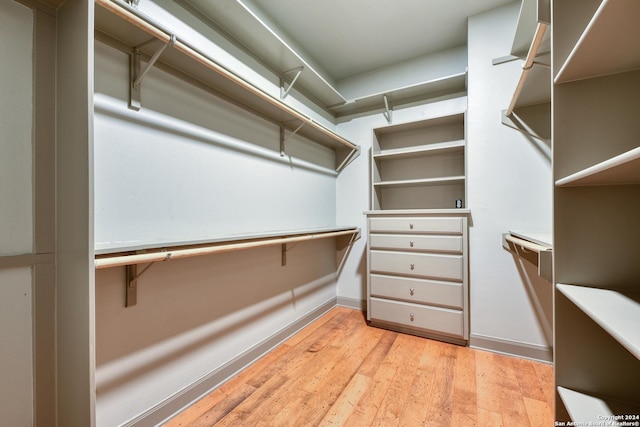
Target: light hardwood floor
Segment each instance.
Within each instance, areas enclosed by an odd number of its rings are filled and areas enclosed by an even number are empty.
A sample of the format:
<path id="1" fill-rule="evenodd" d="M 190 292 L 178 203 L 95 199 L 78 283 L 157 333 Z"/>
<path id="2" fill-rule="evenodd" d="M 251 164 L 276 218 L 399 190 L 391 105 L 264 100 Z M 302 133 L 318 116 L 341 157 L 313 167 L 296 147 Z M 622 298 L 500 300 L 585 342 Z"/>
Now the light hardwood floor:
<path id="1" fill-rule="evenodd" d="M 544 427 L 553 425 L 553 369 L 551 365 L 464 347 L 367 326 L 362 311 L 336 307 L 227 382 L 166 423 L 166 427 L 189 426 L 368 426 L 475 426 Z"/>

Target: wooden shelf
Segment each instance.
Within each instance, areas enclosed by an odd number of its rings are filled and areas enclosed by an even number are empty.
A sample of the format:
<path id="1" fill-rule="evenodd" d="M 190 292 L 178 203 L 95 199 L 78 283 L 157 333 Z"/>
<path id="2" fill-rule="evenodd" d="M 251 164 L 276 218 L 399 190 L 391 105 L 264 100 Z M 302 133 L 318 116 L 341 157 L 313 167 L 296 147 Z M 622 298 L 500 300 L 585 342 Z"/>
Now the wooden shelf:
<path id="1" fill-rule="evenodd" d="M 563 294 L 630 352 L 638 359 L 640 359 L 640 329 L 637 324 L 640 318 L 640 294 L 625 294 L 611 290 L 564 284 L 557 284 L 557 289 Z"/>
<path id="2" fill-rule="evenodd" d="M 373 159 L 381 159 L 413 157 L 417 157 L 421 155 L 434 155 L 452 152 L 459 152 L 460 154 L 464 154 L 465 142 L 464 140 L 459 140 L 457 141 L 453 141 L 416 146 L 404 148 L 382 150 L 378 153 L 373 154 Z"/>
<path id="3" fill-rule="evenodd" d="M 640 26 L 637 19 L 640 15 L 640 2 L 625 0 L 603 0 L 599 6 L 592 18 L 587 25 L 582 34 L 555 77 L 555 83 L 562 83 L 633 70 L 640 69 L 640 38 Z"/>
<path id="4" fill-rule="evenodd" d="M 283 126 L 290 132 L 295 132 L 315 142 L 336 149 L 336 169 L 340 170 L 359 153 L 359 147 L 334 132 L 225 68 L 205 52 L 201 51 L 130 6 L 119 0 L 96 0 L 95 17 L 95 27 L 98 34 L 102 34 L 101 38 L 114 41 L 130 52 L 137 46 L 144 55 L 152 56 L 161 43 L 148 43 L 151 37 L 169 45 L 174 37 L 173 46 L 163 51 L 157 63 L 174 70 L 206 85 L 222 96 L 267 119 Z"/>
<path id="5" fill-rule="evenodd" d="M 556 186 L 576 186 L 609 185 L 640 184 L 640 146 L 636 148 L 563 178 L 556 181 Z"/>
<path id="6" fill-rule="evenodd" d="M 615 416 L 628 415 L 638 416 L 640 413 L 640 407 L 616 401 L 593 396 L 575 391 L 564 387 L 557 387 L 557 391 L 561 398 L 564 405 L 573 421 L 583 423 L 585 423 L 580 425 L 617 425 L 616 422 L 626 421 L 623 419 L 616 419 Z M 628 421 L 634 422 L 639 420 L 636 418 Z"/>
<path id="7" fill-rule="evenodd" d="M 445 177 L 431 178 L 421 179 L 405 180 L 389 181 L 377 182 L 373 184 L 376 187 L 415 187 L 424 186 L 439 185 L 458 184 L 462 184 L 466 181 L 464 176 L 453 176 L 451 177 Z"/>

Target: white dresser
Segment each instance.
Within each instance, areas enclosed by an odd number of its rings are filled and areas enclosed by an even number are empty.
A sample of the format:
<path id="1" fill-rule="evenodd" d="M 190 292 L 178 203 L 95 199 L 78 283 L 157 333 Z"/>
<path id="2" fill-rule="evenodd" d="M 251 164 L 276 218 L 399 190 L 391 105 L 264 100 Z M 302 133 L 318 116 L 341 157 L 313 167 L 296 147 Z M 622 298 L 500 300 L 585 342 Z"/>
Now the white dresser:
<path id="1" fill-rule="evenodd" d="M 426 209 L 422 210 L 404 210 L 368 211 L 368 249 L 367 318 L 372 325 L 461 344 L 466 344 L 469 332 L 468 321 L 468 221 L 469 211 L 465 209 Z"/>

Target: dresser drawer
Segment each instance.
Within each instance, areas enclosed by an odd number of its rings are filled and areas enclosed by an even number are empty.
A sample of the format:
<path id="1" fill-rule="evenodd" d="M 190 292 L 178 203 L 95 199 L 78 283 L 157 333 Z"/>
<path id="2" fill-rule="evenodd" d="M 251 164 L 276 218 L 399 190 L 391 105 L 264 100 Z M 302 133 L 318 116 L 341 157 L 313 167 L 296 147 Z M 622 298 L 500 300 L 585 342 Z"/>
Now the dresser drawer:
<path id="1" fill-rule="evenodd" d="M 401 300 L 417 303 L 425 303 L 435 305 L 446 306 L 451 308 L 462 309 L 464 304 L 463 286 L 462 283 L 429 280 L 371 274 L 370 277 L 370 292 L 371 296 Z"/>
<path id="2" fill-rule="evenodd" d="M 369 225 L 370 232 L 388 232 L 419 233 L 423 232 L 432 233 L 444 233 L 461 234 L 463 231 L 463 218 L 455 217 L 439 217 L 435 218 L 413 217 L 404 217 L 392 218 L 388 217 L 380 218 L 370 218 Z"/>
<path id="3" fill-rule="evenodd" d="M 436 307 L 425 306 L 416 304 L 394 301 L 385 300 L 371 297 L 370 302 L 370 317 L 372 321 L 376 320 L 401 325 L 408 328 L 412 328 L 460 337 L 464 336 L 463 321 L 463 315 L 462 311 Z"/>
<path id="4" fill-rule="evenodd" d="M 433 251 L 463 253 L 463 241 L 462 236 L 436 235 L 407 235 L 385 234 L 371 234 L 369 238 L 370 247 L 376 249 L 398 249 L 410 251 Z"/>
<path id="5" fill-rule="evenodd" d="M 461 281 L 464 279 L 464 264 L 462 255 L 430 254 L 370 250 L 370 272 L 398 274 L 421 277 L 441 278 L 450 280 Z"/>

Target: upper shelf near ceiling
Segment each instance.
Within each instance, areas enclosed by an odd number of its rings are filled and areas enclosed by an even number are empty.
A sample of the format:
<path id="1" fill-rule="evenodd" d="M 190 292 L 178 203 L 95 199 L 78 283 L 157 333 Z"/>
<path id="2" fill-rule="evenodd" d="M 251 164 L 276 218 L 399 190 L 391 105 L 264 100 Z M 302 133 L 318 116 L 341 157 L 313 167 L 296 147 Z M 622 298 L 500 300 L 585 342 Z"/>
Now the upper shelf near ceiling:
<path id="1" fill-rule="evenodd" d="M 220 2 L 205 0 L 176 0 L 184 7 L 201 20 L 227 34 L 229 38 L 264 64 L 275 74 L 281 76 L 283 89 L 293 83 L 294 89 L 306 96 L 337 118 L 345 117 L 369 112 L 382 111 L 390 116 L 390 110 L 394 107 L 432 98 L 462 93 L 466 92 L 466 73 L 462 72 L 440 78 L 436 78 L 387 90 L 382 92 L 350 98 L 345 97 L 336 87 L 335 83 L 323 69 L 310 58 L 291 40 L 274 30 L 275 26 L 268 17 L 249 7 L 246 2 L 238 0 Z"/>
<path id="2" fill-rule="evenodd" d="M 225 98 L 240 105 L 258 115 L 281 125 L 283 129 L 302 135 L 317 143 L 333 148 L 336 152 L 336 170 L 340 172 L 359 152 L 359 147 L 317 122 L 233 73 L 219 64 L 205 52 L 203 52 L 120 0 L 96 0 L 95 19 L 95 28 L 97 32 L 120 44 L 131 51 L 135 48 L 150 58 L 149 63 L 153 64 L 155 59 L 164 66 L 177 71 L 207 86 Z M 161 53 L 160 60 L 156 57 Z"/>
<path id="3" fill-rule="evenodd" d="M 289 81 L 291 77 L 287 71 L 304 67 L 303 71 L 297 79 L 295 85 L 296 89 L 304 88 L 300 91 L 324 106 L 341 105 L 347 101 L 337 90 L 319 67 L 299 54 L 294 44 L 275 32 L 265 16 L 259 16 L 240 1 L 178 0 L 180 4 L 187 8 L 200 19 L 229 34 L 231 38 L 240 43 L 242 48 L 249 51 L 275 69 L 271 70 Z"/>

